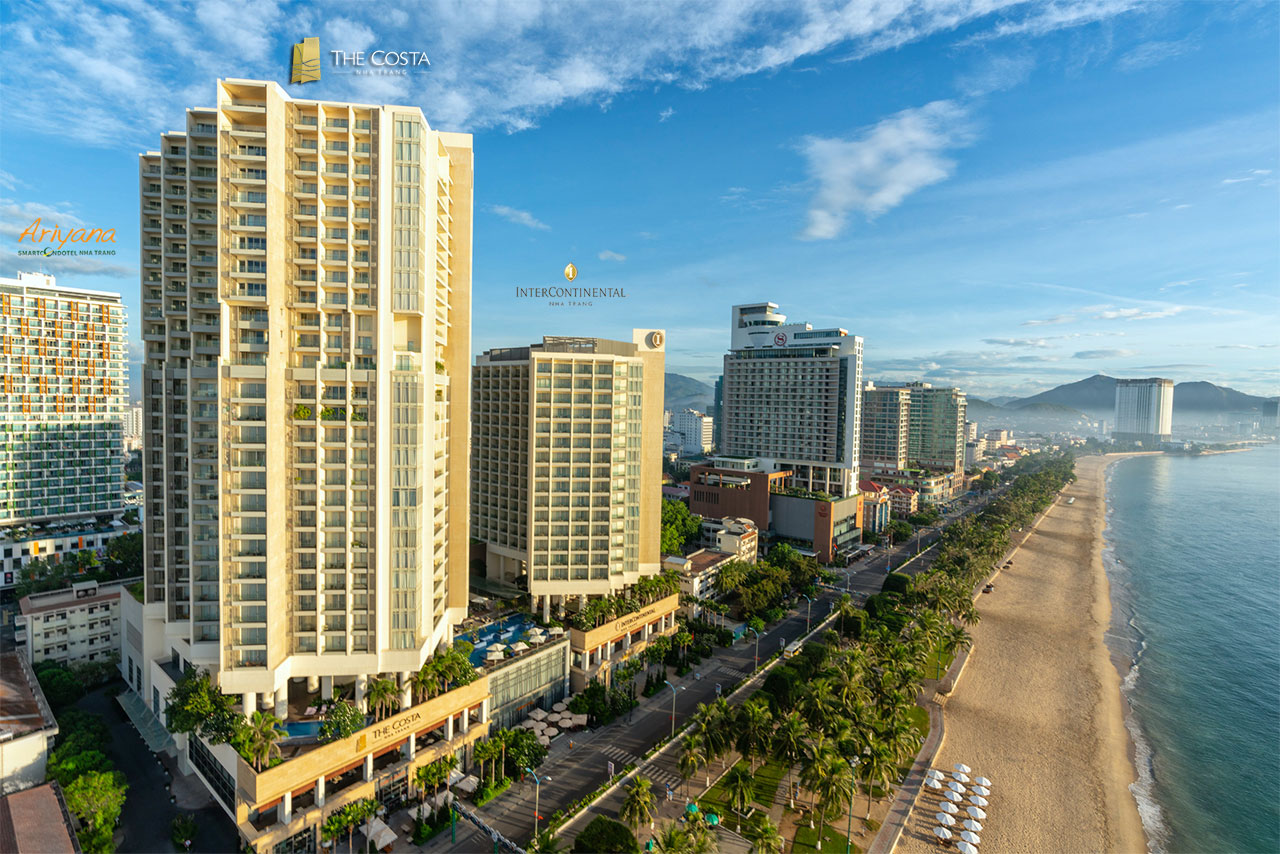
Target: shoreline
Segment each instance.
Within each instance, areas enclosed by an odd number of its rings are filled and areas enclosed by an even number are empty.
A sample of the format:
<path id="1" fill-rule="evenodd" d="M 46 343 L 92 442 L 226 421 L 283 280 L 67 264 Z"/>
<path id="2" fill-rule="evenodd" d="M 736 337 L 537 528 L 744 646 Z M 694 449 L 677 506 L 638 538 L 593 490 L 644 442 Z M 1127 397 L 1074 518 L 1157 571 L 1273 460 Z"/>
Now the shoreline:
<path id="1" fill-rule="evenodd" d="M 993 594 L 978 596 L 982 621 L 969 629 L 974 641 L 962 676 L 949 697 L 941 698 L 946 734 L 933 765 L 946 771 L 960 761 L 993 780 L 991 803 L 981 836 L 985 846 L 998 850 L 1070 850 L 1146 852 L 1149 844 L 1131 785 L 1138 782 L 1136 747 L 1127 725 L 1128 705 L 1122 691 L 1122 675 L 1106 641 L 1112 618 L 1111 590 L 1104 559 L 1107 472 L 1112 464 L 1135 453 L 1077 458 L 1077 482 L 1068 486 L 1013 555 L 1014 566 L 997 572 Z M 939 797 L 928 789 L 921 793 L 898 843 L 902 852 L 935 852 L 938 844 L 932 834 Z M 1061 500 L 1075 496 L 1072 506 Z"/>

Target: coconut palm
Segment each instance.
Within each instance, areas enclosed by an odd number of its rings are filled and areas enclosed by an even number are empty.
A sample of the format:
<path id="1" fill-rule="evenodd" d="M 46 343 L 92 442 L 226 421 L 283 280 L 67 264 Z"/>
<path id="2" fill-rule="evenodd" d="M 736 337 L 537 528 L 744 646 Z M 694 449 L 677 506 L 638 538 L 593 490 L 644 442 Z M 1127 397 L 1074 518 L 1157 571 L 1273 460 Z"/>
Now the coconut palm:
<path id="1" fill-rule="evenodd" d="M 660 854 L 691 854 L 692 845 L 689 833 L 673 821 L 665 822 L 653 838 L 654 850 Z"/>
<path id="2" fill-rule="evenodd" d="M 652 824 L 656 805 L 651 782 L 648 778 L 638 775 L 629 786 L 619 811 L 619 819 L 635 831 L 642 825 L 646 823 Z"/>
<path id="3" fill-rule="evenodd" d="M 244 743 L 257 771 L 262 771 L 264 765 L 269 763 L 272 756 L 280 756 L 279 741 L 288 735 L 282 724 L 281 720 L 271 713 L 264 713 L 255 709 L 248 724 L 244 737 Z"/>
<path id="4" fill-rule="evenodd" d="M 793 767 L 803 755 L 808 733 L 805 723 L 797 712 L 793 711 L 781 720 L 773 736 L 773 755 L 784 763 L 786 769 L 788 803 L 794 809 L 793 789 L 791 779 Z"/>
<path id="5" fill-rule="evenodd" d="M 752 799 L 752 790 L 753 778 L 752 773 L 740 765 L 736 765 L 725 777 L 725 783 L 729 806 L 735 813 L 737 820 L 737 831 L 740 832 L 741 815 L 745 812 Z"/>
<path id="6" fill-rule="evenodd" d="M 526 849 L 529 854 L 558 854 L 561 850 L 559 839 L 555 836 L 554 832 L 548 829 L 544 829 L 537 836 L 532 839 Z"/>
<path id="7" fill-rule="evenodd" d="M 972 641 L 971 637 L 963 627 L 949 623 L 942 630 L 939 643 L 938 672 L 937 678 L 941 678 L 941 659 L 943 655 L 954 655 L 971 645 Z"/>
<path id="8" fill-rule="evenodd" d="M 812 803 L 816 806 L 816 795 L 818 783 L 823 775 L 830 756 L 834 753 L 834 747 L 826 736 L 820 731 L 811 734 L 805 750 L 801 760 L 801 784 L 814 796 Z"/>
<path id="9" fill-rule="evenodd" d="M 692 733 L 684 738 L 678 764 L 678 771 L 686 782 L 686 795 L 688 794 L 687 785 L 687 780 L 695 775 L 700 768 L 707 770 L 708 761 L 705 745 L 702 736 L 696 733 Z M 705 786 L 709 788 L 709 773 L 705 780 Z"/>
<path id="10" fill-rule="evenodd" d="M 772 718 L 767 707 L 761 702 L 750 701 L 739 707 L 735 722 L 737 733 L 736 746 L 741 755 L 749 761 L 753 773 L 755 769 L 755 760 L 767 753 L 773 730 Z"/>
<path id="11" fill-rule="evenodd" d="M 413 782 L 419 793 L 419 804 L 418 817 L 420 821 L 423 817 L 423 809 L 427 789 L 436 785 L 436 780 L 439 773 L 433 762 L 416 768 L 413 777 Z"/>
<path id="12" fill-rule="evenodd" d="M 437 680 L 434 670 L 435 664 L 434 659 L 428 659 L 419 670 L 411 674 L 408 680 L 415 702 L 421 702 L 432 697 Z"/>
<path id="13" fill-rule="evenodd" d="M 473 747 L 473 760 L 481 765 L 481 778 L 494 779 L 491 774 L 486 774 L 486 765 L 491 762 L 497 759 L 498 755 L 499 749 L 496 743 L 490 740 L 476 742 Z"/>
<path id="14" fill-rule="evenodd" d="M 752 854 L 782 854 L 785 844 L 785 840 L 778 828 L 766 814 L 757 824 L 754 828 L 749 828 L 748 837 L 752 843 Z"/>
<path id="15" fill-rule="evenodd" d="M 867 812 L 865 818 L 870 819 L 872 796 L 872 790 L 875 785 L 880 785 L 885 794 L 889 793 L 892 778 L 898 768 L 888 748 L 882 744 L 873 742 L 868 753 L 863 756 L 859 766 L 859 770 L 867 787 Z"/>
<path id="16" fill-rule="evenodd" d="M 369 708 L 373 710 L 376 720 L 382 720 L 386 714 L 398 701 L 398 688 L 393 680 L 385 678 L 376 678 L 369 682 L 366 691 L 366 698 Z"/>
<path id="17" fill-rule="evenodd" d="M 832 752 L 823 764 L 823 772 L 817 782 L 817 790 L 819 825 L 817 848 L 821 851 L 821 842 L 827 817 L 842 810 L 849 802 L 853 778 L 849 764 L 842 758 Z"/>

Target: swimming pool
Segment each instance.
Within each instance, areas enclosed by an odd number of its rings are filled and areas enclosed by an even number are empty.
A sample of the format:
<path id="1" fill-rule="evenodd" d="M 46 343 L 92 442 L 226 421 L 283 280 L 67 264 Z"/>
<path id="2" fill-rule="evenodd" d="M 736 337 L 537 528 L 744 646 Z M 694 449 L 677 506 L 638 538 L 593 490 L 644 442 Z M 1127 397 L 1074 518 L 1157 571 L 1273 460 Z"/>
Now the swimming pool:
<path id="1" fill-rule="evenodd" d="M 286 721 L 283 725 L 288 734 L 288 738 L 313 737 L 318 737 L 320 726 L 320 721 Z"/>
<path id="2" fill-rule="evenodd" d="M 491 645 L 499 642 L 508 646 L 519 640 L 524 633 L 529 631 L 537 624 L 530 615 L 517 614 L 504 618 L 503 620 L 470 630 L 456 637 L 470 642 L 475 646 L 469 658 L 473 666 L 480 667 L 485 664 L 485 656 Z"/>

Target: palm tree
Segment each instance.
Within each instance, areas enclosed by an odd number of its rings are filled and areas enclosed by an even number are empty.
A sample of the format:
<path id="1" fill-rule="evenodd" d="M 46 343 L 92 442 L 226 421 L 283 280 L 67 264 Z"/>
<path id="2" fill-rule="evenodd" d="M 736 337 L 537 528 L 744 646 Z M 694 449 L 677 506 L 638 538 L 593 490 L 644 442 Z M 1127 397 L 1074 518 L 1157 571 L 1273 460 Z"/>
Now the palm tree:
<path id="1" fill-rule="evenodd" d="M 689 832 L 689 854 L 718 854 L 719 849 L 716 835 L 712 833 L 710 828 L 703 819 L 699 818 L 690 823 Z"/>
<path id="2" fill-rule="evenodd" d="M 633 782 L 629 785 L 621 807 L 619 811 L 619 819 L 635 831 L 643 824 L 647 822 L 652 826 L 655 804 L 651 781 L 647 777 L 637 776 Z"/>
<path id="3" fill-rule="evenodd" d="M 485 773 L 486 769 L 486 764 L 496 760 L 498 755 L 498 746 L 494 741 L 490 740 L 475 742 L 473 749 L 473 760 L 481 764 L 481 774 L 482 778 L 493 780 L 495 775 Z"/>
<path id="4" fill-rule="evenodd" d="M 550 829 L 544 829 L 537 836 L 530 840 L 527 850 L 528 854 L 559 854 L 561 849 L 559 840 Z"/>
<path id="5" fill-rule="evenodd" d="M 425 802 L 425 795 L 428 787 L 437 785 L 438 770 L 434 763 L 430 763 L 417 768 L 414 773 L 413 782 L 419 793 L 419 802 L 418 819 L 423 820 L 423 806 Z"/>
<path id="6" fill-rule="evenodd" d="M 773 755 L 785 764 L 787 775 L 787 794 L 790 807 L 794 808 L 793 788 L 791 782 L 792 768 L 800 759 L 803 754 L 808 733 L 804 722 L 797 712 L 793 711 L 782 719 L 773 735 Z"/>
<path id="7" fill-rule="evenodd" d="M 948 623 L 943 629 L 939 643 L 938 672 L 938 679 L 941 675 L 941 659 L 943 655 L 955 655 L 972 644 L 971 636 L 959 625 Z"/>
<path id="8" fill-rule="evenodd" d="M 771 739 L 773 725 L 771 716 L 766 706 L 759 702 L 748 702 L 739 707 L 735 723 L 738 734 L 736 744 L 738 751 L 750 762 L 752 773 L 755 769 L 755 759 L 766 753 Z"/>
<path id="9" fill-rule="evenodd" d="M 745 812 L 752 799 L 752 789 L 753 777 L 751 772 L 737 764 L 726 776 L 725 781 L 730 807 L 735 813 L 737 820 L 737 829 L 740 833 L 741 815 Z"/>
<path id="10" fill-rule="evenodd" d="M 754 828 L 749 828 L 748 836 L 752 843 L 752 854 L 782 854 L 785 843 L 785 839 L 781 834 L 778 827 L 765 815 Z"/>
<path id="11" fill-rule="evenodd" d="M 492 738 L 497 742 L 499 754 L 499 768 L 498 772 L 503 780 L 506 780 L 505 761 L 505 753 L 508 745 L 511 741 L 513 737 L 513 731 L 504 729 L 499 731 Z"/>
<path id="12" fill-rule="evenodd" d="M 700 768 L 706 769 L 708 762 L 703 738 L 698 733 L 693 733 L 685 737 L 678 763 L 679 772 L 686 783 L 686 795 L 688 794 L 687 781 L 697 773 Z M 705 786 L 709 788 L 709 774 L 705 781 Z"/>
<path id="13" fill-rule="evenodd" d="M 411 674 L 408 680 L 415 702 L 421 702 L 430 698 L 436 683 L 436 676 L 433 670 L 434 659 L 428 659 L 419 670 Z"/>
<path id="14" fill-rule="evenodd" d="M 819 803 L 819 829 L 817 847 L 821 851 L 821 841 L 827 817 L 849 803 L 853 779 L 851 770 L 847 762 L 841 757 L 832 753 L 823 764 L 823 772 L 818 780 L 816 793 Z"/>
<path id="15" fill-rule="evenodd" d="M 381 720 L 389 709 L 398 701 L 398 690 L 394 681 L 386 678 L 376 678 L 367 684 L 366 699 L 370 708 L 374 711 L 375 720 Z"/>
<path id="16" fill-rule="evenodd" d="M 830 756 L 834 751 L 833 746 L 821 731 L 810 734 L 810 738 L 801 761 L 801 784 L 814 795 L 812 803 L 816 806 L 816 793 Z M 812 818 L 810 822 L 812 827 Z"/>
<path id="17" fill-rule="evenodd" d="M 867 786 L 867 811 L 865 819 L 870 820 L 873 786 L 877 784 L 881 785 L 884 792 L 888 794 L 892 777 L 897 768 L 889 749 L 884 745 L 873 742 L 868 753 L 863 756 L 859 766 L 863 779 Z"/>
<path id="18" fill-rule="evenodd" d="M 836 707 L 835 693 L 829 680 L 821 678 L 811 683 L 808 691 L 801 704 L 803 712 L 810 726 L 819 731 L 823 730 L 835 715 Z"/>
<path id="19" fill-rule="evenodd" d="M 655 851 L 659 854 L 691 854 L 692 845 L 690 835 L 674 821 L 664 822 L 664 824 L 653 838 Z"/>
<path id="20" fill-rule="evenodd" d="M 439 770 L 433 793 L 433 798 L 439 794 L 439 789 L 441 785 L 447 785 L 451 774 L 457 767 L 459 763 L 457 757 L 451 754 L 447 754 L 432 762 L 433 765 L 438 766 Z"/>
<path id="21" fill-rule="evenodd" d="M 244 737 L 247 750 L 252 758 L 256 770 L 260 772 L 273 756 L 281 755 L 278 741 L 286 737 L 288 733 L 284 728 L 280 719 L 273 714 L 254 710 Z"/>

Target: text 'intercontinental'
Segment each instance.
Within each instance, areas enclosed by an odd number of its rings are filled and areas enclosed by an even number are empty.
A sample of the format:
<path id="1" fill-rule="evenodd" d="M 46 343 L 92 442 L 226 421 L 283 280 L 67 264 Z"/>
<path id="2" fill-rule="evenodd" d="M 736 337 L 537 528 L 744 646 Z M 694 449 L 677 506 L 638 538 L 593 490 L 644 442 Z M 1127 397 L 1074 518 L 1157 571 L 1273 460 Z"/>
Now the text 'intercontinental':
<path id="1" fill-rule="evenodd" d="M 538 299 L 553 298 L 591 299 L 602 298 L 626 298 L 625 289 L 609 287 L 520 287 L 516 286 L 516 298 L 534 298 Z"/>

